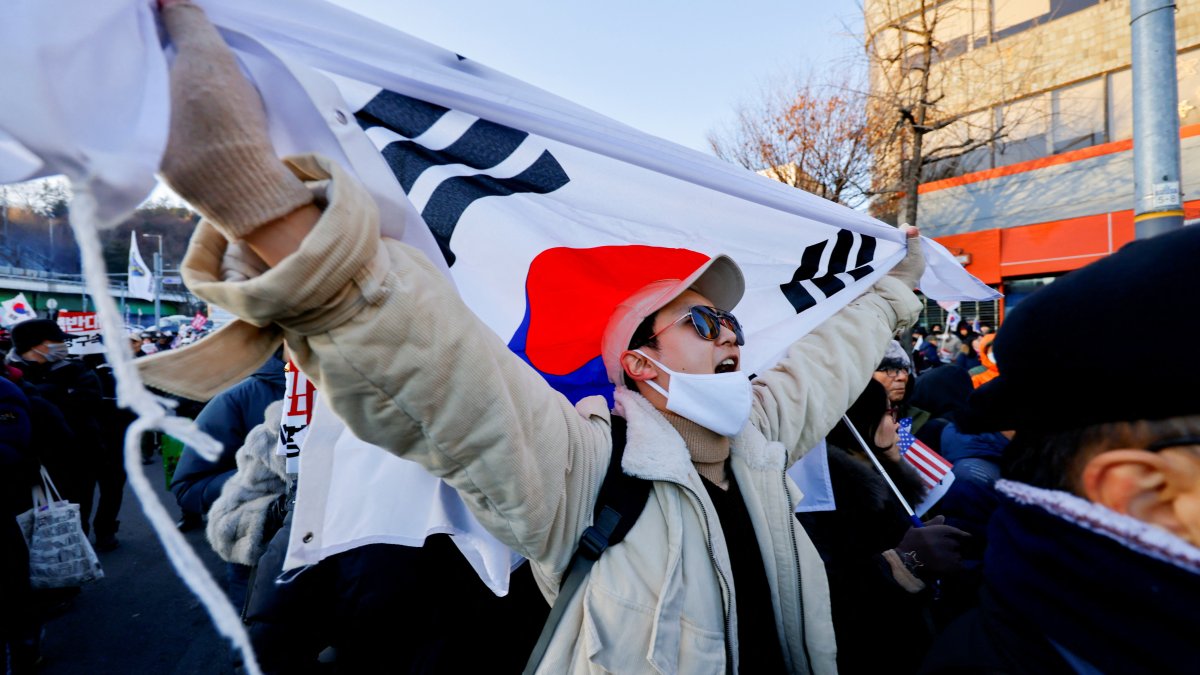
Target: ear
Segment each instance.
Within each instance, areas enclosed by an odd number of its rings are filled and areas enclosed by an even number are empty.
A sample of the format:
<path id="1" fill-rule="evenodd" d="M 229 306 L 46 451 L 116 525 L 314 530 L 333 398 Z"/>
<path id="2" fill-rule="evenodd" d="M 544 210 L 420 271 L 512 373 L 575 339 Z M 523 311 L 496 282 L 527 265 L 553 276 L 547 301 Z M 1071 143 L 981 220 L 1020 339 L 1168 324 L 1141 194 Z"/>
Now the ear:
<path id="1" fill-rule="evenodd" d="M 1167 458 L 1161 454 L 1139 449 L 1118 449 L 1100 453 L 1087 462 L 1081 476 L 1082 490 L 1089 500 L 1147 523 L 1160 527 L 1180 536 L 1184 536 L 1186 529 L 1177 517 L 1175 499 L 1180 496 L 1179 478 Z"/>
<path id="2" fill-rule="evenodd" d="M 657 369 L 651 361 L 634 351 L 628 350 L 621 354 L 621 363 L 625 374 L 636 382 L 640 382 L 655 379 L 659 374 Z"/>

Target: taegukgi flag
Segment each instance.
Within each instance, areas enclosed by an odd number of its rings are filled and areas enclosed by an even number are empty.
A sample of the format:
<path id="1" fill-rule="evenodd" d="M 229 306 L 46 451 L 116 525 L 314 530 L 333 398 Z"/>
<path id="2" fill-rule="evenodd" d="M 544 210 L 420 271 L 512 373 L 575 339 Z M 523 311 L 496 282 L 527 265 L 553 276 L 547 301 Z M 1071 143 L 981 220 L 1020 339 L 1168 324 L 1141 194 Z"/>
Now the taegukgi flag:
<path id="1" fill-rule="evenodd" d="M 132 297 L 147 300 L 154 300 L 153 282 L 154 283 L 153 275 L 142 258 L 137 242 L 136 232 L 131 232 L 131 237 L 128 258 L 128 294 Z"/>
<path id="2" fill-rule="evenodd" d="M 16 296 L 0 303 L 0 324 L 7 328 L 23 321 L 36 318 L 36 313 L 26 298 L 23 293 L 18 293 Z"/>
<path id="3" fill-rule="evenodd" d="M 867 216 L 695 151 L 652 137 L 460 56 L 319 0 L 209 0 L 200 2 L 232 46 L 265 102 L 272 140 L 280 153 L 319 152 L 350 168 L 380 205 L 382 232 L 424 250 L 453 280 L 466 303 L 518 355 L 573 401 L 591 394 L 612 395 L 599 356 L 599 335 L 614 305 L 649 280 L 685 276 L 716 252 L 731 255 L 746 273 L 746 294 L 735 311 L 748 333 L 741 364 L 748 374 L 768 369 L 789 345 L 865 290 L 904 256 L 903 234 Z M 65 0 L 53 12 L 37 3 L 5 7 L 0 25 L 0 55 L 16 65 L 18 106 L 0 109 L 0 160 L 7 153 L 21 179 L 56 170 L 66 172 L 82 189 L 103 195 L 110 211 L 123 201 L 132 207 L 147 194 L 144 180 L 156 167 L 166 141 L 167 73 L 151 4 L 139 0 L 105 3 Z M 936 300 L 984 300 L 997 294 L 971 276 L 936 242 L 922 241 L 929 264 L 920 288 Z M 318 453 L 332 453 L 333 442 L 301 452 L 300 491 L 337 510 L 340 495 L 358 489 L 361 477 L 303 470 Z M 21 51 L 39 30 L 57 35 L 60 12 L 70 10 L 80 25 L 106 25 L 106 31 L 73 31 L 71 49 Z M 86 125 L 54 117 L 39 121 L 19 114 L 42 109 L 91 111 Z M 141 77 L 100 83 L 78 75 L 106 66 Z M 123 153 L 83 153 L 92 163 L 85 173 L 66 160 L 92 148 L 108 149 L 121 136 Z M 76 59 L 85 55 L 93 70 L 69 69 L 53 59 Z"/>

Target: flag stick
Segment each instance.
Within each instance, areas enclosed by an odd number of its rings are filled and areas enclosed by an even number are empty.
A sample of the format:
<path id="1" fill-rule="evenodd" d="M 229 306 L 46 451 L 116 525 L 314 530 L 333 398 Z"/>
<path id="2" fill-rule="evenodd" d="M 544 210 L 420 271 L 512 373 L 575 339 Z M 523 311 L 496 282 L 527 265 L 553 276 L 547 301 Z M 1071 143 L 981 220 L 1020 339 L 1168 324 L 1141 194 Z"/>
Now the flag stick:
<path id="1" fill-rule="evenodd" d="M 884 479 L 909 516 L 916 527 L 923 527 L 924 524 L 908 503 L 871 449 L 866 443 L 850 420 L 847 415 L 843 415 L 842 419 L 877 470 Z"/>

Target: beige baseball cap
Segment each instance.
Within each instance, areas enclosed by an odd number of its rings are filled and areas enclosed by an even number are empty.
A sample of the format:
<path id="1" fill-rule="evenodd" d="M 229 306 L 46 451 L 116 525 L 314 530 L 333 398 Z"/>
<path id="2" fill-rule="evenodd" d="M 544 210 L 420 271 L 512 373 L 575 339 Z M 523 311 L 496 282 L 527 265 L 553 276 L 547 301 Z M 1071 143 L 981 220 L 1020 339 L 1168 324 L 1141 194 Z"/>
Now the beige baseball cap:
<path id="1" fill-rule="evenodd" d="M 743 274 L 735 262 L 727 255 L 716 255 L 684 279 L 664 279 L 649 283 L 618 304 L 612 314 L 601 339 L 602 358 L 609 381 L 616 385 L 622 382 L 623 369 L 620 360 L 621 354 L 626 351 L 635 331 L 644 319 L 671 302 L 689 288 L 711 300 L 717 309 L 732 311 L 744 295 L 745 283 Z"/>

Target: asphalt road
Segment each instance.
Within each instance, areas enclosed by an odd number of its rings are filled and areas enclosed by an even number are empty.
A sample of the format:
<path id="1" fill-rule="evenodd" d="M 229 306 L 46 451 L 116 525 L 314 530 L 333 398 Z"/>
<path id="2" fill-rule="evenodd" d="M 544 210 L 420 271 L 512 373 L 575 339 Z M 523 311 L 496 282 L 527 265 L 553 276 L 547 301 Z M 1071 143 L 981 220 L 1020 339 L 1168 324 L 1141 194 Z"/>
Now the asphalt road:
<path id="1" fill-rule="evenodd" d="M 216 632 L 208 615 L 176 573 L 131 491 L 126 488 L 120 516 L 119 548 L 99 555 L 106 578 L 85 586 L 69 608 L 46 623 L 42 651 L 44 662 L 39 672 L 45 675 L 77 675 L 136 674 L 175 675 L 235 673 L 230 644 Z M 224 584 L 224 564 L 207 545 L 202 528 L 184 534 L 219 582 Z M 143 468 L 172 515 L 180 513 L 172 495 L 165 489 L 160 456 L 155 455 L 155 464 Z"/>

